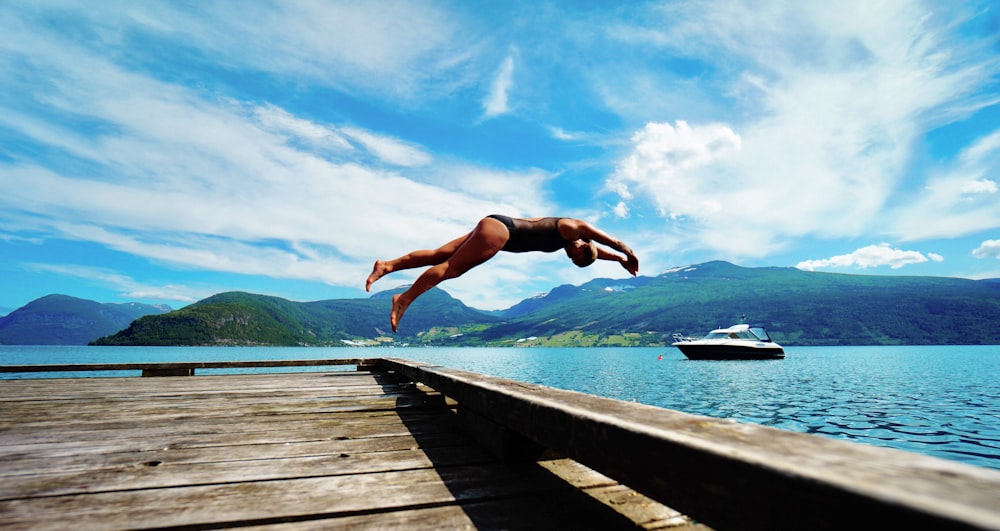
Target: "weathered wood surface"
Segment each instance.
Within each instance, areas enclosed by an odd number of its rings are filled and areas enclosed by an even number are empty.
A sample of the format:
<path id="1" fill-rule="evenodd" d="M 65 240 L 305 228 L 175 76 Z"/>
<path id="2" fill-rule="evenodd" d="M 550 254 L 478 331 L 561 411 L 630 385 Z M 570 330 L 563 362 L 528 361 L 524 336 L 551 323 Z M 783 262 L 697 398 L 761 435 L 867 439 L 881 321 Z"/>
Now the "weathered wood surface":
<path id="1" fill-rule="evenodd" d="M 518 438 L 540 447 L 553 449 L 718 529 L 1000 529 L 1000 472 L 911 453 L 725 420 L 700 416 L 471 373 L 423 363 L 389 359 L 382 362 L 385 367 L 445 394 L 465 408 Z"/>
<path id="2" fill-rule="evenodd" d="M 115 378 L 0 380 L 0 529 L 121 529 L 180 527 L 193 529 L 238 526 L 295 530 L 345 528 L 414 529 L 495 528 L 594 529 L 696 527 L 680 514 L 572 461 L 563 458 L 516 464 L 498 460 L 457 430 L 453 404 L 426 387 L 398 383 L 385 375 L 343 371 L 331 373 L 260 374 L 166 378 Z"/>
<path id="3" fill-rule="evenodd" d="M 174 371 L 189 371 L 184 375 L 193 375 L 197 369 L 222 369 L 297 367 L 315 367 L 352 365 L 361 367 L 371 360 L 346 358 L 331 359 L 285 360 L 204 361 L 200 362 L 161 362 L 139 363 L 109 363 L 0 365 L 0 373 L 64 372 L 125 371 L 139 371 L 143 373 L 164 374 Z"/>

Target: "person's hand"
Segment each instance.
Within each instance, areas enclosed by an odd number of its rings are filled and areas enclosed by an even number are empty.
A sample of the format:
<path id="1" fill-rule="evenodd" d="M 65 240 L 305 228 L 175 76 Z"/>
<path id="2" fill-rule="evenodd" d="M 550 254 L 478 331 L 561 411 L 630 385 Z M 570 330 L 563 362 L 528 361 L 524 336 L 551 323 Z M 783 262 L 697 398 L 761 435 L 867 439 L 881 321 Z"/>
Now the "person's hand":
<path id="1" fill-rule="evenodd" d="M 631 275 L 636 276 L 639 268 L 638 259 L 633 253 L 629 252 L 627 255 L 626 259 L 621 262 L 622 267 L 626 269 Z"/>

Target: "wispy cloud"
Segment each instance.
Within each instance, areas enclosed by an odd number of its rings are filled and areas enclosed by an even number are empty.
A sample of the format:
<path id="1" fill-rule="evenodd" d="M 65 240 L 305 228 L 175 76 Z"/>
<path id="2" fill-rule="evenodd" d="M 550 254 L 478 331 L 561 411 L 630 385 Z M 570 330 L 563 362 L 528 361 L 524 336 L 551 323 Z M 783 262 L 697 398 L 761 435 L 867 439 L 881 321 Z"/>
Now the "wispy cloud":
<path id="1" fill-rule="evenodd" d="M 512 87 L 514 67 L 514 60 L 512 56 L 508 56 L 503 60 L 493 81 L 490 92 L 483 103 L 484 113 L 484 117 L 489 118 L 497 116 L 508 112 L 508 93 Z"/>
<path id="2" fill-rule="evenodd" d="M 475 42 L 465 41 L 461 31 L 462 13 L 434 2 L 393 0 L 359 3 L 344 2 L 320 3 L 302 0 L 292 0 L 275 4 L 253 2 L 240 5 L 205 3 L 180 7 L 168 4 L 122 8 L 113 4 L 80 6 L 77 15 L 104 26 L 121 25 L 117 30 L 124 31 L 136 20 L 141 20 L 149 36 L 177 43 L 180 51 L 192 49 L 215 62 L 232 65 L 242 70 L 258 71 L 378 95 L 408 105 L 420 104 L 421 99 L 447 96 L 454 87 L 474 82 L 474 76 L 465 69 Z M 450 83 L 440 83 L 440 77 L 448 77 Z"/>
<path id="3" fill-rule="evenodd" d="M 418 146 L 383 135 L 378 135 L 355 127 L 346 127 L 341 130 L 343 134 L 358 142 L 384 162 L 400 166 L 422 166 L 428 164 L 432 161 L 432 155 Z"/>
<path id="4" fill-rule="evenodd" d="M 931 171 L 920 192 L 890 212 L 889 218 L 892 222 L 890 229 L 902 239 L 915 240 L 966 235 L 1000 226 L 1000 203 L 996 197 L 998 189 L 995 179 L 1000 169 L 1000 130 L 978 140 L 960 152 L 954 163 L 941 165 Z"/>
<path id="5" fill-rule="evenodd" d="M 218 289 L 207 287 L 199 291 L 194 290 L 187 286 L 172 285 L 168 284 L 159 286 L 146 285 L 116 271 L 104 268 L 66 264 L 29 263 L 22 266 L 25 270 L 47 272 L 65 276 L 80 278 L 92 283 L 102 285 L 119 292 L 124 299 L 150 300 L 168 300 L 189 303 L 196 301 L 218 292 Z"/>
<path id="6" fill-rule="evenodd" d="M 331 127 L 317 124 L 311 121 L 296 117 L 284 110 L 273 105 L 266 105 L 253 108 L 252 113 L 258 120 L 263 129 L 286 135 L 290 139 L 308 142 L 313 146 L 327 149 L 348 150 L 354 149 L 350 142 L 341 134 Z"/>

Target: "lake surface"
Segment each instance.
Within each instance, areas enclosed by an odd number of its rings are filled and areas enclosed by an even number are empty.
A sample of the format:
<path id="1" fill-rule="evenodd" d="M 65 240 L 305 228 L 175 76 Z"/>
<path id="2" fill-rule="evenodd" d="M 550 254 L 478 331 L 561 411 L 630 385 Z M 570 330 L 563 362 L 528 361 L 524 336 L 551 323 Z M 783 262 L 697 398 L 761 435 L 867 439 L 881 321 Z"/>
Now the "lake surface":
<path id="1" fill-rule="evenodd" d="M 689 361 L 675 348 L 371 348 L 197 347 L 116 347 L 0 346 L 0 364 L 59 363 L 101 363 L 395 357 L 427 362 L 479 373 L 715 417 L 728 418 L 790 430 L 911 451 L 985 467 L 1000 469 L 1000 346 L 787 347 L 785 360 L 753 361 Z M 39 375 L 0 375 L 7 378 Z"/>

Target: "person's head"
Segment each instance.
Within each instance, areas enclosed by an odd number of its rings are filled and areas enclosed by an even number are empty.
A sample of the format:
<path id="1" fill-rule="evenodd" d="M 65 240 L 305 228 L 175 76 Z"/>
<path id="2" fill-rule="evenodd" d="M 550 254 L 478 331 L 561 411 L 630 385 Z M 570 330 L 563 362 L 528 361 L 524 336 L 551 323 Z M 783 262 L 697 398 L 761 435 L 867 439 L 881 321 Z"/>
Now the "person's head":
<path id="1" fill-rule="evenodd" d="M 565 247 L 565 251 L 575 265 L 582 268 L 591 265 L 597 258 L 597 248 L 593 241 L 576 240 Z"/>

